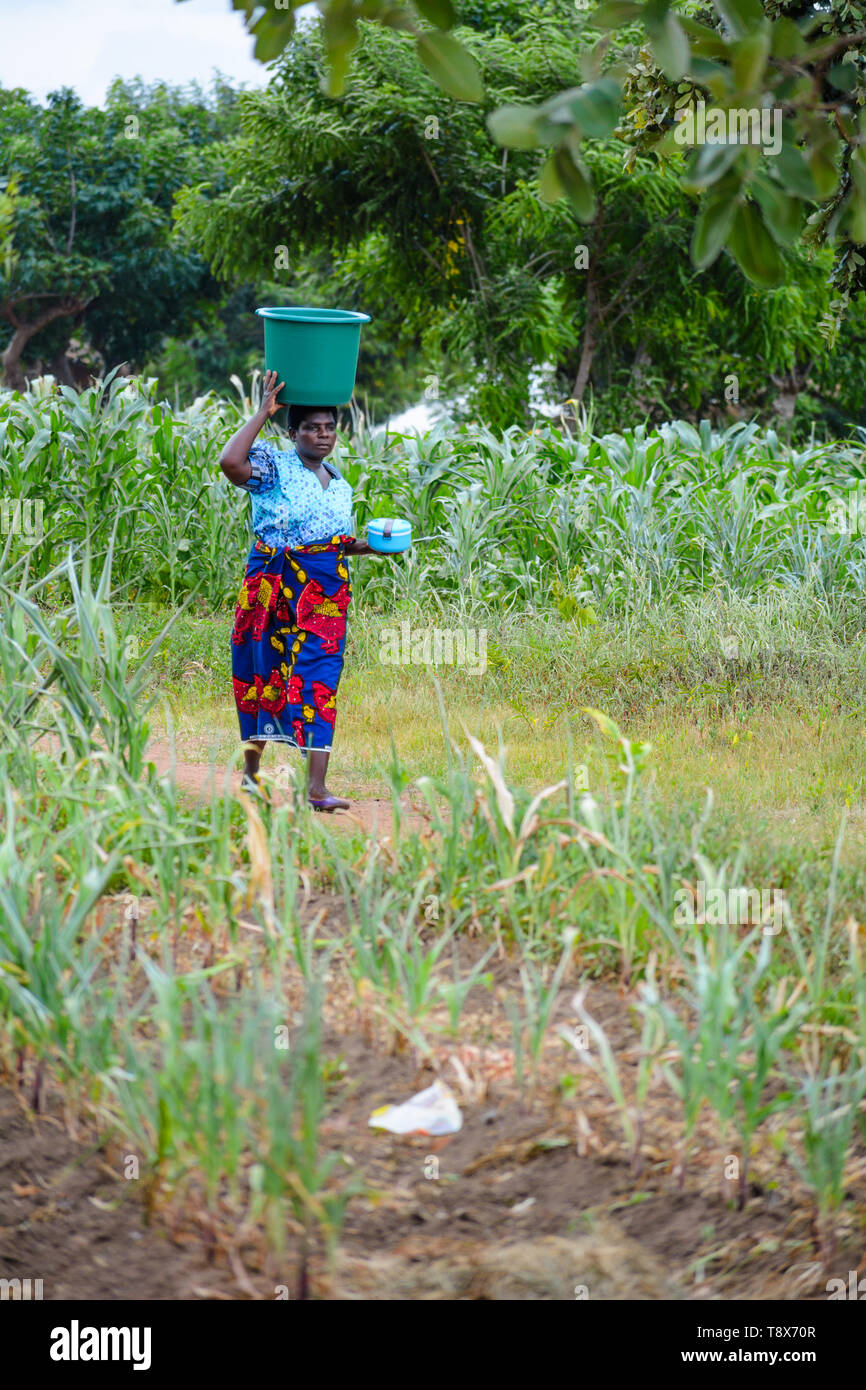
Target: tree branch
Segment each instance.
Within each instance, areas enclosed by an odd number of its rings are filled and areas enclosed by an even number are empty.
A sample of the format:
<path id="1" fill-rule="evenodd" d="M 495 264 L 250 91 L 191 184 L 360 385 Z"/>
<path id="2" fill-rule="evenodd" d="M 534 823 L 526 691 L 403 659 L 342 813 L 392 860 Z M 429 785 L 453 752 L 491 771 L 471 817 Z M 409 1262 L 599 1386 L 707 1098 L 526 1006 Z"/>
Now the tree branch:
<path id="1" fill-rule="evenodd" d="M 831 41 L 824 47 L 808 56 L 817 63 L 823 62 L 827 59 L 833 57 L 838 52 L 844 51 L 852 47 L 858 47 L 866 44 L 866 32 L 861 31 L 853 34 L 842 35 Z"/>
<path id="2" fill-rule="evenodd" d="M 76 225 L 77 195 L 76 185 L 74 171 L 70 169 L 71 193 L 71 210 L 69 231 L 66 249 L 67 256 L 71 254 Z"/>
<path id="3" fill-rule="evenodd" d="M 24 380 L 20 365 L 21 354 L 29 341 L 43 328 L 57 319 L 75 314 L 86 308 L 91 299 L 79 300 L 63 301 L 63 302 L 45 309 L 30 322 L 17 324 L 14 329 L 11 339 L 0 357 L 0 363 L 4 379 L 14 387 L 20 386 Z"/>
<path id="4" fill-rule="evenodd" d="M 445 272 L 432 256 L 416 237 L 414 241 L 415 246 L 430 263 L 440 277 L 445 278 Z"/>
<path id="5" fill-rule="evenodd" d="M 421 152 L 424 159 L 438 188 L 441 190 L 441 181 L 433 166 L 428 154 L 423 145 L 421 145 Z"/>
<path id="6" fill-rule="evenodd" d="M 465 223 L 465 240 L 475 271 L 481 296 L 486 301 L 487 297 L 487 293 L 485 289 L 485 275 L 478 256 L 475 249 L 471 233 L 471 229 L 468 217 Z"/>

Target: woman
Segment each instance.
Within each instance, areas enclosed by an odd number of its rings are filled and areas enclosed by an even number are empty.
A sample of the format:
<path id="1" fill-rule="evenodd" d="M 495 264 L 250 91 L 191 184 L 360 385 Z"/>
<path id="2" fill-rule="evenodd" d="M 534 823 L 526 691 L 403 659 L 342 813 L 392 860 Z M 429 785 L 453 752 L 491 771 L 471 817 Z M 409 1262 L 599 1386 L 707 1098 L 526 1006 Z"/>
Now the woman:
<path id="1" fill-rule="evenodd" d="M 295 448 L 284 452 L 273 443 L 255 443 L 262 426 L 280 409 L 276 372 L 265 372 L 261 409 L 227 442 L 219 462 L 228 480 L 252 494 L 252 524 L 255 537 L 238 601 L 232 638 L 233 686 L 245 756 L 242 790 L 261 794 L 257 775 L 265 742 L 286 742 L 297 746 L 308 763 L 308 799 L 316 811 L 333 811 L 351 804 L 329 793 L 325 781 L 336 716 L 336 694 L 342 669 L 346 632 L 346 616 L 353 591 L 346 556 L 378 553 L 352 535 L 352 489 L 333 464 L 324 461 L 336 445 L 336 407 L 289 406 L 289 436 Z"/>

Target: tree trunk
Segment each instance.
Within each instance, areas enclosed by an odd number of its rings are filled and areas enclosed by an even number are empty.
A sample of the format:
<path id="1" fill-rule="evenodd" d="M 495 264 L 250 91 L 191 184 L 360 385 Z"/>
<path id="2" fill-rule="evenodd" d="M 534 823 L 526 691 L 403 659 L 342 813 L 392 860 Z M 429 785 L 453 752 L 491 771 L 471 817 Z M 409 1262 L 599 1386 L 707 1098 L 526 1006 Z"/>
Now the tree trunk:
<path id="1" fill-rule="evenodd" d="M 579 365 L 571 397 L 578 403 L 582 402 L 589 380 L 597 344 L 597 331 L 600 316 L 591 260 L 588 275 L 586 297 L 586 321 Z"/>
<path id="2" fill-rule="evenodd" d="M 18 321 L 10 306 L 4 306 L 3 316 L 14 326 L 12 336 L 0 358 L 0 367 L 4 384 L 18 390 L 23 390 L 26 386 L 26 380 L 21 365 L 21 356 L 28 342 L 42 329 L 59 318 L 75 315 L 86 307 L 86 301 L 72 301 L 59 304 L 44 310 L 30 322 L 22 323 Z"/>
<path id="3" fill-rule="evenodd" d="M 601 249 L 604 244 L 602 237 L 602 229 L 605 211 L 604 205 L 600 201 L 594 230 L 593 247 L 589 256 L 586 291 L 586 317 L 584 334 L 577 374 L 572 393 L 572 399 L 581 404 L 589 381 L 594 357 L 598 344 L 598 334 L 602 313 L 596 281 L 596 257 L 601 254 Z"/>
<path id="4" fill-rule="evenodd" d="M 91 373 L 84 364 L 69 356 L 65 351 L 60 351 L 50 364 L 50 371 L 58 382 L 78 390 L 86 389 L 90 385 Z"/>
<path id="5" fill-rule="evenodd" d="M 70 367 L 70 362 L 64 350 L 60 350 L 50 364 L 50 371 L 58 383 L 69 386 L 75 386 Z"/>
<path id="6" fill-rule="evenodd" d="M 811 359 L 807 364 L 796 363 L 794 369 L 778 375 L 771 375 L 770 380 L 777 389 L 777 393 L 772 402 L 773 411 L 784 421 L 790 421 L 793 417 L 798 397 L 805 387 L 812 364 Z"/>

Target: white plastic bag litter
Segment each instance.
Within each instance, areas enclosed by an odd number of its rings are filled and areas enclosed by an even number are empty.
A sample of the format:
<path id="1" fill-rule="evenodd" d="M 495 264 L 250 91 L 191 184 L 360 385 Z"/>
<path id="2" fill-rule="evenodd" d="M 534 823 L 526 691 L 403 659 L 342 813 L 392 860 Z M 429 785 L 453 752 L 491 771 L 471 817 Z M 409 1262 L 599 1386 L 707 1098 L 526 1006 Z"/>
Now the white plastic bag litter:
<path id="1" fill-rule="evenodd" d="M 402 1105 L 381 1107 L 373 1112 L 368 1122 L 369 1126 L 384 1129 L 396 1134 L 420 1134 L 435 1136 L 456 1133 L 462 1128 L 462 1116 L 453 1094 L 443 1082 L 437 1080 L 431 1086 L 415 1095 Z"/>

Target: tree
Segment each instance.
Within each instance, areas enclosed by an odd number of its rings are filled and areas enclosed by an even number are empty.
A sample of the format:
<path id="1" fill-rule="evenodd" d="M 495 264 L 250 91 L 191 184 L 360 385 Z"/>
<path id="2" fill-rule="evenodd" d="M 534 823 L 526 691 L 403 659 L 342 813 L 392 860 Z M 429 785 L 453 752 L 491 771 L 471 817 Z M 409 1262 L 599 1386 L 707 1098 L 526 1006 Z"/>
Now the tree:
<path id="1" fill-rule="evenodd" d="M 10 328 L 2 357 L 3 376 L 8 385 L 23 385 L 25 358 L 37 356 L 53 363 L 62 377 L 65 351 L 73 331 L 85 340 L 110 364 L 142 358 L 169 330 L 178 331 L 193 319 L 197 306 L 220 291 L 199 254 L 172 231 L 173 194 L 185 181 L 207 177 L 219 187 L 219 163 L 226 146 L 213 137 L 229 135 L 236 124 L 235 94 L 219 81 L 210 105 L 197 93 L 183 97 L 170 89 L 117 82 L 110 91 L 105 110 L 86 109 L 70 89 L 51 94 L 43 108 L 20 90 L 0 91 L 0 236 L 4 253 L 0 260 L 0 317 Z"/>
<path id="2" fill-rule="evenodd" d="M 298 34 L 276 65 L 269 88 L 242 99 L 244 142 L 234 147 L 231 192 L 218 194 L 203 185 L 178 195 L 179 224 L 220 274 L 229 279 L 270 273 L 277 248 L 286 247 L 291 260 L 293 297 L 306 259 L 323 249 L 332 265 L 331 294 L 339 287 L 342 303 L 365 308 L 379 331 L 393 335 L 397 354 L 409 355 L 420 343 L 428 376 L 456 379 L 467 366 L 482 362 L 492 384 L 513 375 L 516 361 L 524 402 L 526 375 L 534 362 L 561 353 L 573 336 L 573 326 L 558 321 L 552 299 L 545 313 L 514 267 L 513 246 L 501 245 L 507 264 L 489 264 L 484 243 L 487 212 L 521 179 L 531 179 L 537 156 L 496 151 L 477 108 L 452 103 L 418 66 L 402 36 L 365 26 L 348 93 L 334 101 L 321 92 L 322 40 L 315 27 Z M 577 74 L 573 51 L 562 39 L 552 20 L 530 45 L 498 32 L 482 38 L 500 91 L 544 94 Z M 458 345 L 460 309 L 467 299 L 482 301 L 489 312 L 476 343 Z"/>
<path id="3" fill-rule="evenodd" d="M 372 314 L 378 330 L 393 333 L 397 352 L 421 344 L 417 392 L 466 390 L 470 408 L 498 426 L 526 419 L 532 375 L 548 362 L 560 396 L 585 397 L 588 386 L 611 397 L 603 415 L 628 403 L 649 414 L 725 411 L 725 376 L 737 377 L 743 407 L 759 408 L 806 377 L 822 341 L 817 328 L 829 309 L 828 257 L 786 247 L 784 287 L 761 293 L 723 256 L 700 277 L 687 255 L 696 220 L 696 196 L 683 190 L 672 167 L 638 154 L 629 174 L 622 167 L 633 151 L 619 139 L 594 143 L 587 157 L 596 186 L 597 218 L 584 227 L 571 202 L 540 197 L 537 150 L 500 150 L 488 139 L 484 105 L 453 102 L 432 83 L 403 35 L 363 24 L 345 95 L 330 99 L 320 88 L 324 41 L 315 27 L 298 34 L 276 63 L 270 86 L 242 98 L 243 139 L 234 146 L 230 193 L 199 187 L 179 194 L 179 223 L 220 275 L 259 276 L 273 264 L 275 247 L 286 247 L 293 267 L 292 290 L 296 301 L 305 258 L 323 252 L 330 266 L 330 295 Z M 487 86 L 487 105 L 519 98 L 536 103 L 579 78 L 580 33 L 589 19 L 564 2 L 547 4 L 545 23 L 509 20 L 508 30 L 475 31 L 475 49 Z"/>
<path id="4" fill-rule="evenodd" d="M 858 249 L 866 240 L 866 4 L 856 0 L 714 0 L 711 6 L 688 0 L 607 0 L 590 13 L 595 36 L 581 55 L 581 81 L 532 107 L 508 102 L 490 116 L 491 134 L 506 148 L 549 150 L 540 181 L 546 198 L 569 197 L 582 220 L 591 221 L 596 210 L 584 154 L 590 143 L 618 128 L 639 150 L 682 164 L 686 124 L 677 118 L 702 101 L 724 113 L 726 130 L 717 143 L 697 139 L 682 171 L 686 186 L 703 194 L 691 249 L 695 265 L 704 269 L 726 248 L 750 280 L 763 286 L 779 285 L 784 277 L 784 250 L 802 235 L 810 211 L 808 235 L 838 247 L 836 326 L 850 298 L 866 286 L 866 260 Z M 480 102 L 484 94 L 474 35 L 461 19 L 479 7 L 456 0 L 415 0 L 413 5 L 386 0 L 320 0 L 330 68 L 325 88 L 332 97 L 341 93 L 366 20 L 411 36 L 416 56 L 445 92 L 462 102 Z M 232 0 L 235 9 L 244 10 L 261 59 L 277 57 L 292 37 L 299 0 L 287 0 L 287 9 L 259 11 L 243 0 Z M 779 116 L 780 150 L 770 154 L 768 143 L 751 142 L 753 117 L 764 109 Z M 611 52 L 610 31 L 622 30 L 632 52 Z M 548 6 L 533 7 L 542 23 Z"/>

